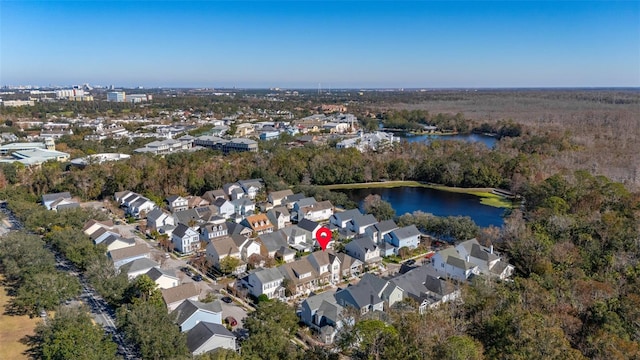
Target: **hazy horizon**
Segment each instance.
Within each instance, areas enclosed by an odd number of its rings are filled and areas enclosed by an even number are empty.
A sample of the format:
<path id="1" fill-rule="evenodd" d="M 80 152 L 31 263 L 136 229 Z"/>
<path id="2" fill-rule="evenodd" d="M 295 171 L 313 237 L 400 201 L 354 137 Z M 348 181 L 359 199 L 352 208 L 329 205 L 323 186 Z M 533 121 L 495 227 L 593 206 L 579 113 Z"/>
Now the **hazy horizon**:
<path id="1" fill-rule="evenodd" d="M 470 89 L 558 88 L 634 88 L 640 86 L 640 1 L 448 2 L 429 2 L 307 1 L 303 2 L 229 1 L 112 1 L 1 1 L 0 6 L 0 86 L 97 84 L 103 86 L 161 88 L 267 89 L 277 87 L 285 89 Z"/>

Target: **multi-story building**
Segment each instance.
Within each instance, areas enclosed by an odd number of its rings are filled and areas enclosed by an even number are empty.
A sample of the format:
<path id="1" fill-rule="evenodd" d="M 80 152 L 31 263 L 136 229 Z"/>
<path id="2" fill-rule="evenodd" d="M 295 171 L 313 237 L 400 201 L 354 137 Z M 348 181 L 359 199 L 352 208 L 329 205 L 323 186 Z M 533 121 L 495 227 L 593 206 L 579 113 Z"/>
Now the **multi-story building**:
<path id="1" fill-rule="evenodd" d="M 112 102 L 122 102 L 126 101 L 126 95 L 124 91 L 114 91 L 112 92 L 108 92 L 107 95 L 107 101 Z"/>

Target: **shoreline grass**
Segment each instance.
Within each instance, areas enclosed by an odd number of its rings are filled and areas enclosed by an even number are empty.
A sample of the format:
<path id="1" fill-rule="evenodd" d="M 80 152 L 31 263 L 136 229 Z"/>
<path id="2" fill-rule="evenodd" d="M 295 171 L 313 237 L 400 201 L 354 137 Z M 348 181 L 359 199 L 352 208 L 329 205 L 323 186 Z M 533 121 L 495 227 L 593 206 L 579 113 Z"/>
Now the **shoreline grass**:
<path id="1" fill-rule="evenodd" d="M 323 187 L 329 190 L 341 190 L 360 189 L 383 188 L 410 187 L 417 187 L 428 188 L 443 191 L 458 193 L 468 194 L 480 197 L 480 202 L 484 205 L 501 208 L 513 208 L 519 205 L 512 201 L 507 197 L 493 193 L 494 188 L 467 188 L 451 187 L 443 185 L 432 184 L 415 181 L 386 181 L 384 182 L 378 182 L 343 184 L 324 185 Z"/>

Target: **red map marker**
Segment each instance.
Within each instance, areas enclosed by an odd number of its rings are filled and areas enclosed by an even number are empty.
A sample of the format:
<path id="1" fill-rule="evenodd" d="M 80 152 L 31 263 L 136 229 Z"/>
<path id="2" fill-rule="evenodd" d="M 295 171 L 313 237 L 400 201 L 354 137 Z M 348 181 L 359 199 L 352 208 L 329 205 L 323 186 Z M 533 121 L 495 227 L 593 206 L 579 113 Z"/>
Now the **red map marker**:
<path id="1" fill-rule="evenodd" d="M 327 246 L 331 240 L 332 236 L 332 232 L 326 227 L 322 227 L 316 231 L 316 238 L 323 251 L 325 251 Z"/>

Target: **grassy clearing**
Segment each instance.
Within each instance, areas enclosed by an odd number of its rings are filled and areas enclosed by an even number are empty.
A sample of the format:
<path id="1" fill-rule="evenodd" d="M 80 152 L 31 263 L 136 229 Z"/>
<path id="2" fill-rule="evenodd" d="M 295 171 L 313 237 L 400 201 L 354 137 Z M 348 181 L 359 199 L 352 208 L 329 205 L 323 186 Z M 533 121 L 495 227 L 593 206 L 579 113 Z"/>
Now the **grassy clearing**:
<path id="1" fill-rule="evenodd" d="M 5 307 L 9 302 L 11 298 L 7 295 L 4 287 L 0 286 L 0 359 L 29 359 L 24 353 L 29 347 L 19 341 L 28 335 L 33 335 L 36 324 L 41 320 L 38 317 L 32 319 L 28 316 L 13 316 L 5 315 Z M 0 281 L 3 279 L 0 275 Z"/>
<path id="2" fill-rule="evenodd" d="M 451 192 L 468 194 L 480 197 L 480 202 L 485 205 L 502 208 L 512 208 L 516 206 L 511 200 L 503 196 L 493 193 L 491 188 L 462 188 L 423 183 L 416 181 L 388 181 L 384 182 L 357 183 L 351 184 L 337 184 L 323 186 L 329 190 L 350 189 L 386 188 L 405 187 L 419 187 L 435 189 L 437 190 Z"/>

